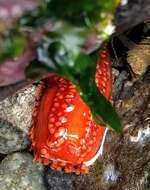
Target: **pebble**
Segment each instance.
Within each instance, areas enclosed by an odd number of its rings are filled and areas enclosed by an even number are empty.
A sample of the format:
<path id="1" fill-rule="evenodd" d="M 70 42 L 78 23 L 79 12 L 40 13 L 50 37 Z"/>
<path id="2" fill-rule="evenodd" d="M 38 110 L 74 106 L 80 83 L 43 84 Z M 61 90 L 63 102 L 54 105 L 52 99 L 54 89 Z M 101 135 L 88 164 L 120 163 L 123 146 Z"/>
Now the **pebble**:
<path id="1" fill-rule="evenodd" d="M 44 184 L 42 174 L 43 170 L 43 166 L 36 164 L 32 162 L 33 157 L 28 153 L 13 153 L 13 154 L 6 156 L 2 161 L 0 165 L 0 189 L 3 190 L 46 190 Z"/>
<path id="2" fill-rule="evenodd" d="M 140 76 L 144 74 L 146 72 L 147 68 L 150 64 L 150 38 L 147 38 L 143 40 L 137 45 L 132 49 L 128 51 L 128 55 L 127 60 L 132 69 L 134 73 Z"/>
<path id="3" fill-rule="evenodd" d="M 10 124 L 1 120 L 0 123 L 0 153 L 3 154 L 8 154 L 14 152 L 18 150 L 22 150 L 26 148 L 27 146 L 28 144 L 29 146 L 29 141 L 27 137 L 20 129 L 16 128 L 15 128 Z"/>

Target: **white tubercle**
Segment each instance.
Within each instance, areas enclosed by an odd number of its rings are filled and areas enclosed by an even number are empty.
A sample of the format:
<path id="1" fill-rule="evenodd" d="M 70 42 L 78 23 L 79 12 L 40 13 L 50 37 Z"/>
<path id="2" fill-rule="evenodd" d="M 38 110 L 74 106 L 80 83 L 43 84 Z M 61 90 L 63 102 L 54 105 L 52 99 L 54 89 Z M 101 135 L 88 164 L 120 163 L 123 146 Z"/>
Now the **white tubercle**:
<path id="1" fill-rule="evenodd" d="M 70 112 L 74 110 L 74 105 L 71 104 L 69 105 L 68 106 L 65 110 L 65 112 Z"/>

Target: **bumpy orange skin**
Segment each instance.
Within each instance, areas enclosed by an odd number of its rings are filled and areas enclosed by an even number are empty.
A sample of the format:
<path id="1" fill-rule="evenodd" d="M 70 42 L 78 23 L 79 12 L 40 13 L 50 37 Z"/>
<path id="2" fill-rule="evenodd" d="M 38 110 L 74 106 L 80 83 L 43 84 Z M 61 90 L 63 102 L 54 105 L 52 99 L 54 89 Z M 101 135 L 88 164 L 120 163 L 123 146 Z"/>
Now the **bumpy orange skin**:
<path id="1" fill-rule="evenodd" d="M 104 96 L 109 100 L 111 99 L 112 85 L 112 74 L 111 61 L 109 59 L 109 53 L 107 51 L 103 50 L 100 54 L 99 60 L 98 60 L 96 68 L 96 73 L 95 78 L 97 86 L 99 89 L 99 90 L 103 95 Z"/>
<path id="2" fill-rule="evenodd" d="M 88 163 L 97 153 L 101 146 L 101 143 L 106 129 L 102 126 L 96 124 L 92 118 L 90 110 L 88 106 L 83 102 L 75 88 L 70 81 L 56 75 L 50 75 L 43 79 L 40 83 L 37 90 L 37 99 L 35 108 L 33 114 L 33 120 L 32 128 L 30 132 L 30 136 L 32 141 L 32 148 L 34 152 L 35 159 L 42 162 L 47 165 L 47 164 L 51 163 L 51 167 L 57 170 L 64 169 L 65 172 L 74 172 L 77 174 L 84 173 L 88 172 Z M 107 52 L 103 51 L 97 65 L 96 82 L 99 89 L 103 95 L 110 99 L 111 91 L 111 67 L 108 58 Z"/>

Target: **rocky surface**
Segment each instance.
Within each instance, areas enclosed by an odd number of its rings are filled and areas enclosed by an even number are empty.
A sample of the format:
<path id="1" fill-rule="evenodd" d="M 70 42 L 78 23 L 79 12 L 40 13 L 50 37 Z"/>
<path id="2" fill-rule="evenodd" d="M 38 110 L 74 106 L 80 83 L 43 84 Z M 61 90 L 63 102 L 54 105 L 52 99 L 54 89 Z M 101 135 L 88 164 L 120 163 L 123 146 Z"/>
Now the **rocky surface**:
<path id="1" fill-rule="evenodd" d="M 31 124 L 31 115 L 34 104 L 35 96 L 35 87 L 36 86 L 32 85 L 27 87 L 26 88 L 21 90 L 16 93 L 11 97 L 7 98 L 4 100 L 0 102 L 0 118 L 9 122 L 18 128 L 27 133 L 28 133 L 28 129 L 30 128 Z"/>
<path id="2" fill-rule="evenodd" d="M 19 129 L 15 127 L 14 127 L 9 123 L 0 121 L 0 153 L 3 154 L 8 154 L 16 151 L 19 150 L 19 151 L 25 149 L 29 143 L 29 141 L 27 137 L 27 134 L 24 133 Z"/>
<path id="3" fill-rule="evenodd" d="M 80 187 L 79 186 L 77 183 L 78 179 L 80 179 L 80 175 L 78 178 L 75 174 L 69 174 L 62 172 L 64 171 L 57 172 L 59 171 L 55 171 L 49 168 L 48 167 L 46 171 L 45 169 L 44 180 L 44 181 L 47 187 L 47 189 L 58 190 L 74 190 Z"/>
<path id="4" fill-rule="evenodd" d="M 150 66 L 150 38 L 148 37 L 143 40 L 137 45 L 135 45 L 132 49 L 128 51 L 128 55 L 127 60 L 131 67 L 131 68 L 135 74 L 140 76 L 144 74 L 146 71 L 148 66 Z"/>
<path id="5" fill-rule="evenodd" d="M 15 153 L 6 157 L 3 160 L 0 165 L 0 189 L 3 190 L 45 190 L 45 187 L 42 178 L 43 168 L 41 165 L 35 164 L 32 163 L 32 159 L 33 159 L 31 155 L 27 153 Z"/>
<path id="6" fill-rule="evenodd" d="M 25 149 L 29 143 L 28 139 L 28 135 L 29 129 L 31 126 L 32 110 L 34 105 L 35 95 L 35 86 L 30 86 L 26 88 L 13 95 L 12 97 L 7 98 L 4 100 L 0 102 L 0 153 L 6 154 L 20 150 Z"/>
<path id="7" fill-rule="evenodd" d="M 122 2 L 124 1 L 126 3 L 123 3 L 120 5 L 116 11 L 115 16 L 115 17 L 114 21 L 116 26 L 117 26 L 117 30 L 118 32 L 122 32 L 144 21 L 145 19 L 145 21 L 150 18 L 150 1 L 148 0 L 122 0 Z"/>

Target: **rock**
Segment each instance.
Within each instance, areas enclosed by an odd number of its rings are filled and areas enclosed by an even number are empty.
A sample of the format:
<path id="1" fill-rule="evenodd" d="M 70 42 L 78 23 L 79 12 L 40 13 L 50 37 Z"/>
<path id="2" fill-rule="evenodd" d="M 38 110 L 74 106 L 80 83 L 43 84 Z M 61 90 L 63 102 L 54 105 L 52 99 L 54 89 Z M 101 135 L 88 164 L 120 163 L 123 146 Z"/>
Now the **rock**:
<path id="1" fill-rule="evenodd" d="M 111 165 L 115 168 L 115 171 L 110 175 L 114 180 L 117 173 L 118 178 L 114 184 L 110 184 L 109 188 L 101 188 L 104 189 L 126 190 L 146 190 L 150 189 L 150 182 L 149 178 L 150 174 L 150 145 L 149 147 L 150 138 L 150 81 L 139 80 L 139 81 L 134 83 L 130 88 L 128 95 L 124 100 L 118 101 L 118 112 L 122 120 L 122 123 L 124 127 L 124 132 L 123 136 L 119 136 L 111 131 L 106 138 L 104 158 L 100 162 L 103 167 L 102 177 L 106 173 L 108 166 Z M 101 187 L 104 187 L 104 180 L 102 180 Z"/>
<path id="2" fill-rule="evenodd" d="M 146 72 L 147 68 L 150 64 L 150 38 L 147 38 L 143 40 L 137 45 L 132 49 L 128 51 L 128 55 L 127 60 L 131 67 L 134 73 L 140 76 L 141 75 L 142 75 Z"/>
<path id="3" fill-rule="evenodd" d="M 93 166 L 92 167 L 89 174 L 82 174 L 78 176 L 72 173 L 69 173 L 67 174 L 62 171 L 59 171 L 61 172 L 51 170 L 50 168 L 45 171 L 44 180 L 48 190 L 77 190 L 75 189 L 82 190 L 105 190 L 103 189 L 108 190 L 110 186 L 111 186 L 116 183 L 117 183 L 120 175 L 120 173 L 113 164 L 109 164 L 104 166 L 107 168 L 103 169 L 104 165 L 98 161 L 97 161 L 95 165 Z"/>
<path id="4" fill-rule="evenodd" d="M 28 135 L 30 127 L 31 127 L 32 111 L 34 105 L 35 95 L 35 86 L 31 86 L 29 87 L 24 89 L 15 94 L 11 97 L 7 98 L 4 100 L 0 102 L 0 149 L 0 153 L 6 154 L 19 150 L 25 149 L 29 143 L 28 139 Z"/>
<path id="5" fill-rule="evenodd" d="M 18 150 L 22 150 L 26 148 L 27 146 L 28 144 L 29 146 L 29 141 L 26 134 L 21 131 L 20 129 L 16 128 L 15 128 L 9 123 L 0 121 L 0 153 L 3 154 L 10 154 L 8 153 L 14 152 Z"/>
<path id="6" fill-rule="evenodd" d="M 5 159 L 1 162 L 0 167 L 0 189 L 3 190 L 45 190 L 44 183 L 43 185 L 43 180 L 42 176 L 43 168 L 42 166 L 37 164 L 33 164 L 32 159 L 33 159 L 31 155 L 27 153 L 15 153 L 5 157 Z"/>
<path id="7" fill-rule="evenodd" d="M 60 171 L 55 171 L 49 168 L 47 168 L 46 172 L 45 170 L 44 180 L 46 185 L 48 189 L 57 190 L 74 190 L 77 188 L 74 186 L 74 182 L 76 179 L 77 178 L 75 174 L 69 174 L 65 173 L 62 171 L 58 172 Z"/>
<path id="8" fill-rule="evenodd" d="M 127 0 L 126 3 L 123 4 L 119 6 L 116 11 L 114 21 L 117 28 L 116 30 L 120 32 L 126 31 L 127 29 L 131 28 L 136 25 L 144 21 L 150 17 L 150 10 L 149 12 L 150 6 L 150 1 L 148 0 Z M 125 0 L 121 0 L 123 1 Z"/>
<path id="9" fill-rule="evenodd" d="M 114 102 L 115 101 L 119 99 L 122 94 L 122 90 L 125 82 L 128 78 L 128 74 L 127 71 L 124 71 L 120 72 L 114 81 L 113 89 L 112 94 Z"/>
<path id="10" fill-rule="evenodd" d="M 12 96 L 12 94 L 16 93 L 16 92 L 20 90 L 18 89 L 23 89 L 24 88 L 32 82 L 30 81 L 23 81 L 19 82 L 15 84 L 9 85 L 2 87 L 0 87 L 0 102 L 10 96 Z"/>
<path id="11" fill-rule="evenodd" d="M 14 126 L 18 128 L 26 133 L 28 133 L 28 130 L 31 126 L 31 119 L 32 119 L 31 115 L 34 104 L 35 98 L 35 88 L 37 88 L 33 85 L 31 85 L 19 91 L 10 97 L 5 99 L 4 100 L 0 102 L 0 118 L 10 123 Z"/>

